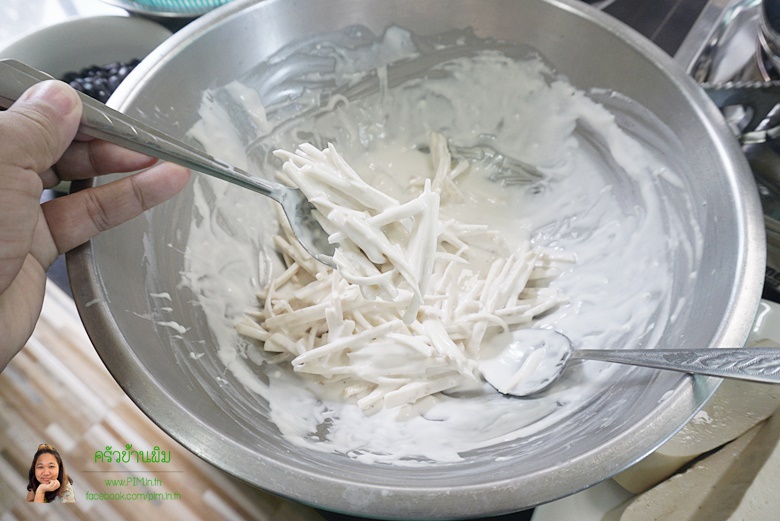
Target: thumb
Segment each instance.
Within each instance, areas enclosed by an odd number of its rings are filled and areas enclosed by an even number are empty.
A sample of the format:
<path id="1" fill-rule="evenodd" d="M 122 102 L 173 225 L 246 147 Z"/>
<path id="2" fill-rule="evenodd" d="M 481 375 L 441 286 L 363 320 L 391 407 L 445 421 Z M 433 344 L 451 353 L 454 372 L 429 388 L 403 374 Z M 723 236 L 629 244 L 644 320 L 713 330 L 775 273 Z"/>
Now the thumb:
<path id="1" fill-rule="evenodd" d="M 81 110 L 81 102 L 74 90 L 62 82 L 46 81 L 29 88 L 6 112 L 0 112 L 0 293 L 4 292 L 17 275 L 30 249 L 40 210 L 40 197 L 43 184 L 41 178 L 49 169 L 67 148 L 77 131 Z"/>

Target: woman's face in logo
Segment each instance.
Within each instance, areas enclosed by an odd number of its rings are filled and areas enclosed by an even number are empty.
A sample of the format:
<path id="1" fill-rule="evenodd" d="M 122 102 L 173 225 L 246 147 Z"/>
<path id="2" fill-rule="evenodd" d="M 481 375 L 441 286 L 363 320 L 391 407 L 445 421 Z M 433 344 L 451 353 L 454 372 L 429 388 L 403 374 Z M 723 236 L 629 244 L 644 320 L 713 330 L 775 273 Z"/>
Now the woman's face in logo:
<path id="1" fill-rule="evenodd" d="M 54 455 L 47 453 L 43 453 L 37 459 L 35 467 L 35 476 L 38 481 L 43 484 L 47 484 L 51 481 L 57 479 L 59 474 L 59 466 Z"/>

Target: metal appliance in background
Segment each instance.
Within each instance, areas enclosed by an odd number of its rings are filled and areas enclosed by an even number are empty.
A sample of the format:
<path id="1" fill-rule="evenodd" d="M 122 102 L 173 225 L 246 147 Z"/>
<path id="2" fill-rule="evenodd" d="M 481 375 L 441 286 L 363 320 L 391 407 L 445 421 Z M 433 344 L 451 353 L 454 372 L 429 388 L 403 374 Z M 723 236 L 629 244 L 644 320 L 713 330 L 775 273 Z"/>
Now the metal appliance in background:
<path id="1" fill-rule="evenodd" d="M 767 261 L 764 297 L 780 302 L 780 111 L 778 107 L 780 100 L 780 0 L 711 0 L 704 10 L 677 54 L 677 60 L 685 66 L 694 79 L 708 86 L 712 98 L 721 108 L 728 122 L 739 137 L 757 183 L 765 216 L 767 243 Z"/>

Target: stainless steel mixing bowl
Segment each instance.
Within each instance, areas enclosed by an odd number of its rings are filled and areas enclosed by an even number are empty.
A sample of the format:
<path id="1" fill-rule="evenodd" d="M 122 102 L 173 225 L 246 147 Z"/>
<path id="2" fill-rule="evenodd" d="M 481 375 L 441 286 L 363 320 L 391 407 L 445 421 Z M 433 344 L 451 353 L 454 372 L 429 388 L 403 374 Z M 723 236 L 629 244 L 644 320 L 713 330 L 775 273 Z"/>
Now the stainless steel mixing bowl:
<path id="1" fill-rule="evenodd" d="M 94 345 L 114 377 L 141 409 L 176 440 L 210 463 L 261 488 L 326 509 L 374 517 L 446 519 L 506 513 L 556 499 L 599 482 L 641 459 L 678 430 L 712 394 L 718 381 L 650 371 L 619 375 L 591 404 L 562 424 L 529 438 L 466 454 L 463 462 L 412 469 L 359 463 L 339 455 L 304 450 L 284 440 L 267 417 L 267 407 L 233 378 L 217 355 L 201 307 L 193 306 L 186 289 L 175 290 L 184 264 L 183 249 L 193 210 L 191 190 L 138 219 L 106 233 L 68 255 L 68 264 L 75 299 Z M 391 23 L 424 35 L 472 27 L 476 35 L 520 42 L 535 47 L 580 89 L 607 88 L 619 91 L 647 107 L 673 130 L 692 167 L 685 180 L 700 206 L 691 210 L 702 229 L 704 250 L 698 277 L 676 285 L 690 310 L 689 319 L 670 328 L 662 339 L 670 345 L 733 346 L 744 343 L 759 301 L 765 254 L 762 217 L 754 184 L 740 150 L 709 100 L 673 61 L 633 31 L 593 9 L 568 0 L 366 0 L 244 0 L 219 9 L 186 27 L 143 61 L 112 98 L 111 105 L 181 138 L 196 120 L 203 90 L 235 80 L 288 42 L 360 23 L 379 35 Z M 166 282 L 170 293 L 171 320 L 188 327 L 187 338 L 201 339 L 204 356 L 194 363 L 180 335 L 158 322 L 160 299 L 149 295 L 156 282 Z"/>

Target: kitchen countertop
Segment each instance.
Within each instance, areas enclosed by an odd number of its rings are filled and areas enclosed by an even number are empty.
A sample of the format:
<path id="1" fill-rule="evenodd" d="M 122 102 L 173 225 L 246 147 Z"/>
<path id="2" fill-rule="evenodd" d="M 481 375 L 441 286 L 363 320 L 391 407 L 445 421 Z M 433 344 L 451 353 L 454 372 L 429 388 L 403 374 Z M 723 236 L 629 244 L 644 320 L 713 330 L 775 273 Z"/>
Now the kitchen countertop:
<path id="1" fill-rule="evenodd" d="M 42 313 L 31 339 L 0 375 L 0 519 L 19 521 L 92 521 L 115 520 L 133 521 L 166 520 L 210 521 L 215 520 L 322 521 L 322 517 L 314 510 L 258 490 L 208 464 L 174 441 L 141 412 L 109 374 L 89 340 L 79 319 L 74 301 L 54 284 L 47 285 Z M 27 470 L 38 443 L 48 443 L 56 447 L 73 482 L 76 505 L 42 506 L 26 503 Z M 131 445 L 135 450 L 150 451 L 157 446 L 170 455 L 168 463 L 103 461 L 102 450 L 130 450 Z M 87 494 L 124 495 L 124 500 L 91 497 Z M 160 494 L 152 501 L 147 498 L 130 498 L 130 494 Z M 137 483 L 116 483 L 129 476 L 137 478 Z"/>

